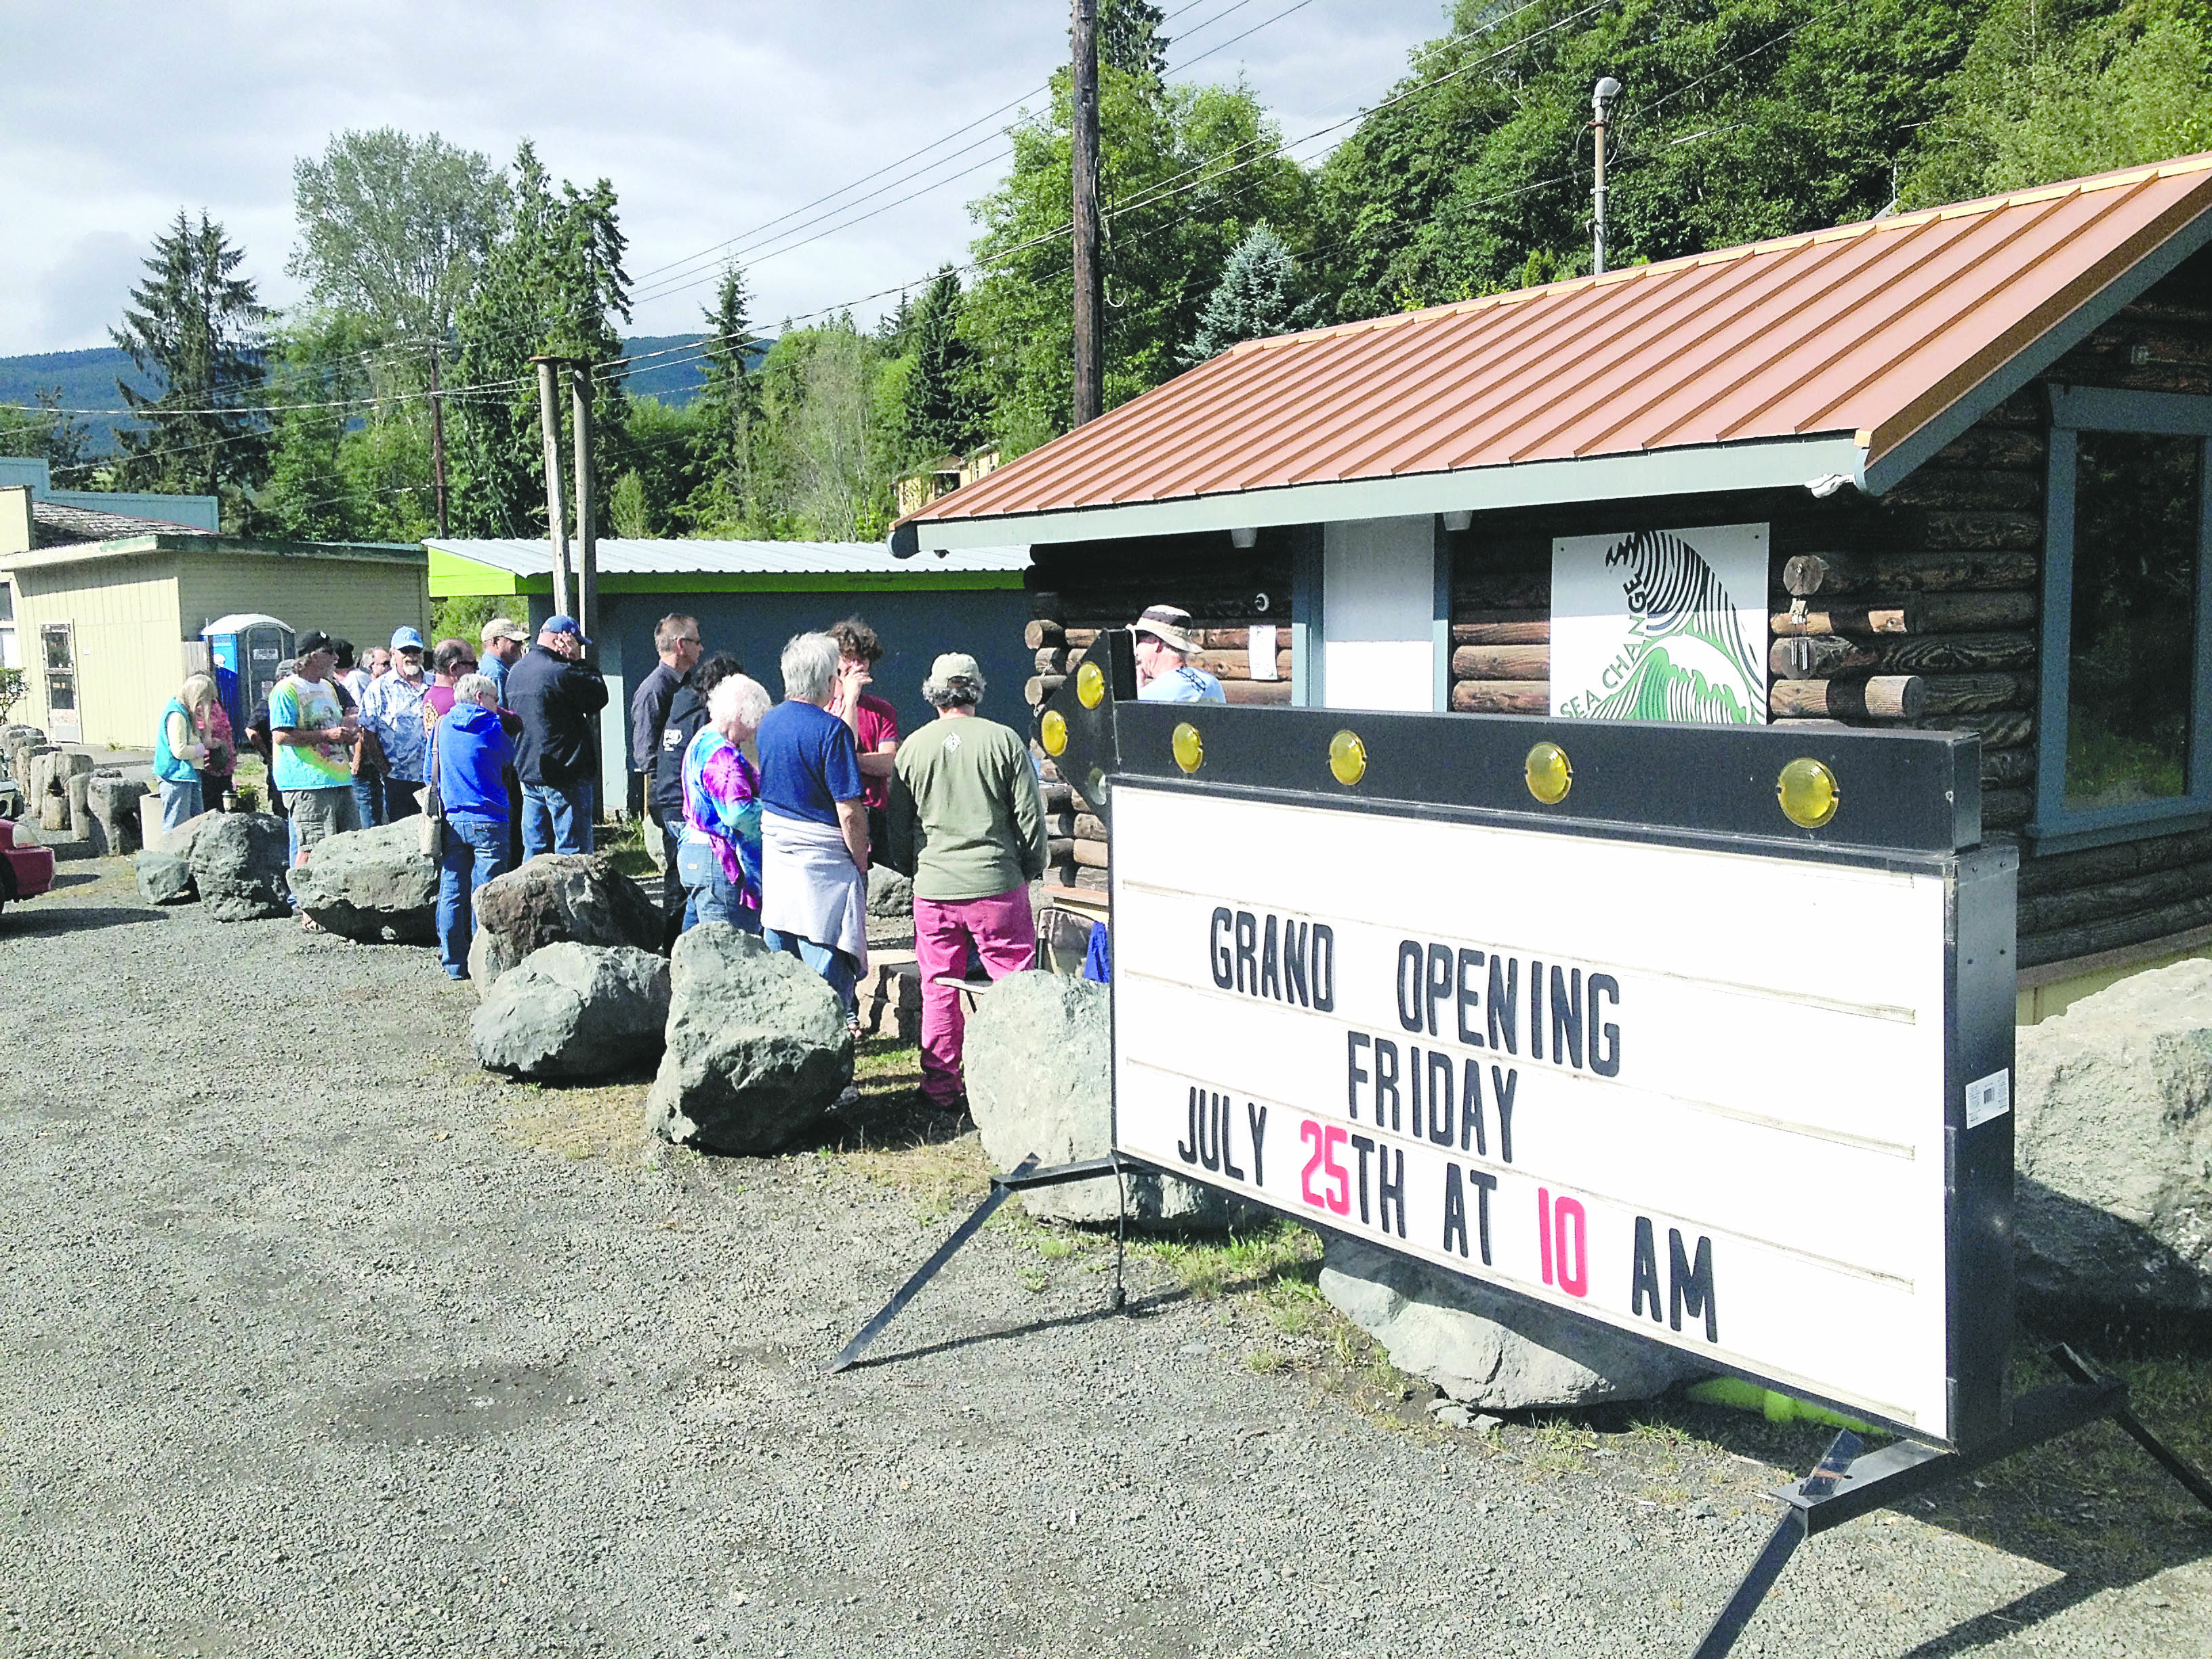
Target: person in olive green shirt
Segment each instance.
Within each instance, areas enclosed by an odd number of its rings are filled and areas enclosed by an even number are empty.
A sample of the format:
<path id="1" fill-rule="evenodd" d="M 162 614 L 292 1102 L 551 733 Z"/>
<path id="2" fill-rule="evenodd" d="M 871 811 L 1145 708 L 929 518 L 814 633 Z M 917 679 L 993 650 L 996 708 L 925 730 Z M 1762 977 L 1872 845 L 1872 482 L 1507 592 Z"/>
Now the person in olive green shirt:
<path id="1" fill-rule="evenodd" d="M 960 1065 L 965 1020 L 956 981 L 965 975 L 970 944 L 993 980 L 1035 965 L 1036 936 L 1029 887 L 1045 870 L 1047 836 L 1042 798 L 1026 743 L 1017 732 L 976 714 L 986 685 L 976 659 L 963 653 L 939 655 L 921 690 L 938 719 L 902 743 L 896 757 L 889 810 L 892 864 L 913 875 L 917 968 L 922 986 L 921 1091 L 933 1107 L 951 1111 L 965 1104 Z"/>

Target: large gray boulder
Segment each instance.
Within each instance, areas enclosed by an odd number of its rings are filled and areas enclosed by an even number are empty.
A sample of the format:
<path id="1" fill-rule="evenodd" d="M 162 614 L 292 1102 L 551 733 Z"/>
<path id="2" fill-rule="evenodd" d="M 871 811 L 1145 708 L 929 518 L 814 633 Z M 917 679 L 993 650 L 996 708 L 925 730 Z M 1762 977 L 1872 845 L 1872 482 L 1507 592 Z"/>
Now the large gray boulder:
<path id="1" fill-rule="evenodd" d="M 913 894 L 911 879 L 898 872 L 881 864 L 870 868 L 867 877 L 867 913 L 878 919 L 911 920 Z"/>
<path id="2" fill-rule="evenodd" d="M 988 1154 L 1000 1170 L 1010 1170 L 1032 1152 L 1044 1166 L 1104 1157 L 1111 1148 L 1110 999 L 1103 985 L 1037 969 L 1009 975 L 981 995 L 966 1026 L 962 1061 L 969 1106 Z M 1261 1212 L 1213 1188 L 1148 1172 L 1125 1173 L 1130 1223 L 1151 1229 L 1217 1231 Z M 1120 1209 L 1115 1179 L 1103 1178 L 1025 1191 L 1020 1200 L 1038 1218 L 1085 1224 L 1112 1223 Z"/>
<path id="3" fill-rule="evenodd" d="M 92 838 L 101 856 L 119 856 L 137 851 L 140 846 L 140 801 L 150 791 L 146 782 L 125 776 L 120 771 L 96 772 L 88 781 L 87 791 Z"/>
<path id="4" fill-rule="evenodd" d="M 1571 1314 L 1517 1301 L 1467 1279 L 1340 1237 L 1327 1239 L 1318 1286 L 1325 1298 L 1382 1344 L 1396 1368 L 1429 1380 L 1455 1399 L 1490 1411 L 1579 1407 L 1610 1400 L 1632 1401 L 1655 1397 L 1674 1383 L 1708 1373 L 1694 1358 L 1607 1329 Z"/>
<path id="5" fill-rule="evenodd" d="M 634 881 L 619 872 L 605 854 L 542 854 L 477 889 L 472 907 L 477 928 L 468 962 L 478 999 L 485 997 L 501 975 L 544 945 L 562 942 L 659 950 L 665 932 L 660 909 Z"/>
<path id="6" fill-rule="evenodd" d="M 222 821 L 226 815 L 217 810 L 203 812 L 160 836 L 155 845 L 155 850 L 189 859 L 198 836 L 212 825 Z"/>
<path id="7" fill-rule="evenodd" d="M 770 951 L 758 938 L 719 922 L 707 922 L 682 934 L 673 953 L 665 1051 L 646 1103 L 647 1127 L 665 1140 L 718 1152 L 754 1156 L 783 1151 L 817 1128 L 853 1076 L 853 1045 L 842 1006 L 824 981 L 788 954 Z"/>
<path id="8" fill-rule="evenodd" d="M 481 1065 L 489 1069 L 534 1079 L 583 1079 L 613 1075 L 649 1062 L 661 1052 L 671 1000 L 671 963 L 662 957 L 628 946 L 599 947 L 563 942 L 544 947 L 504 974 L 476 1010 L 470 1024 L 471 1042 Z"/>
<path id="9" fill-rule="evenodd" d="M 149 903 L 161 906 L 189 902 L 197 897 L 190 862 L 186 858 L 173 854 L 149 850 L 139 852 L 135 861 L 136 881 L 140 896 Z"/>
<path id="10" fill-rule="evenodd" d="M 2088 1334 L 2108 1330 L 2169 1338 L 2212 1328 L 2212 961 L 2193 960 L 2128 977 L 2015 1036 L 2015 1260 L 2021 1305 L 2042 1321 Z"/>
<path id="11" fill-rule="evenodd" d="M 422 819 L 413 818 L 332 836 L 311 848 L 307 862 L 290 871 L 290 892 L 313 921 L 334 933 L 364 943 L 428 944 L 434 941 L 439 868 L 437 860 L 421 850 Z"/>
<path id="12" fill-rule="evenodd" d="M 189 857 L 193 880 L 207 914 L 218 921 L 230 922 L 288 915 L 289 908 L 286 875 L 289 855 L 288 827 L 283 819 L 258 813 L 208 815 L 214 820 L 195 832 Z"/>

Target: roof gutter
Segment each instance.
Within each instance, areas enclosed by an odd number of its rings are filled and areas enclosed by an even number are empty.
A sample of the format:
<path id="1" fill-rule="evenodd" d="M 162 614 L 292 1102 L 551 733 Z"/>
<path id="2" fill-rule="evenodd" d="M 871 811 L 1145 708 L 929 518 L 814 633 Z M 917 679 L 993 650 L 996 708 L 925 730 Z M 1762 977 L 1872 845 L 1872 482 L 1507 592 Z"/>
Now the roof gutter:
<path id="1" fill-rule="evenodd" d="M 1032 544 L 1414 516 L 1663 496 L 1805 488 L 1837 474 L 1856 481 L 1864 476 L 1866 453 L 1859 433 L 1831 433 L 1383 477 L 1302 484 L 1161 501 L 1073 507 L 1045 512 L 932 520 L 921 515 L 894 526 L 889 549 L 896 556 L 1025 542 Z"/>

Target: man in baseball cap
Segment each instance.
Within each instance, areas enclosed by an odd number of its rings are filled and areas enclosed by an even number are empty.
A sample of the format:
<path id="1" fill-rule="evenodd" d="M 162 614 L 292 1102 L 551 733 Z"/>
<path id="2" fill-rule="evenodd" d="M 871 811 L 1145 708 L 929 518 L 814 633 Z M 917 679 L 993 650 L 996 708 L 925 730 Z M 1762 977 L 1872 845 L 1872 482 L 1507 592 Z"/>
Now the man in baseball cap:
<path id="1" fill-rule="evenodd" d="M 478 671 L 492 679 L 501 690 L 503 702 L 506 672 L 518 660 L 531 638 L 526 629 L 518 623 L 503 617 L 494 617 L 484 623 L 480 630 L 480 657 Z"/>
<path id="2" fill-rule="evenodd" d="M 1200 648 L 1192 635 L 1190 613 L 1172 605 L 1157 605 L 1148 607 L 1132 627 L 1139 700 L 1178 702 L 1225 702 L 1225 696 L 1218 678 L 1188 661 Z"/>

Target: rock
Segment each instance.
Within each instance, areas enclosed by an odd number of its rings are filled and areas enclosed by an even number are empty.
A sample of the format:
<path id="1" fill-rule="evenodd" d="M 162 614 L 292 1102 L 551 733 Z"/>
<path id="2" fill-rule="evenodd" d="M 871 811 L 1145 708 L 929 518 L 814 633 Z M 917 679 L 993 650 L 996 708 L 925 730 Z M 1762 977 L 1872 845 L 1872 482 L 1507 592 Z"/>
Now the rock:
<path id="1" fill-rule="evenodd" d="M 1033 969 L 1007 975 L 981 995 L 966 1025 L 963 1063 L 970 1109 L 989 1158 L 1004 1171 L 1034 1152 L 1042 1165 L 1053 1165 L 1103 1157 L 1110 1151 L 1110 1000 L 1104 985 Z M 1125 1174 L 1131 1223 L 1148 1228 L 1218 1230 L 1260 1212 L 1224 1194 L 1170 1176 L 1133 1171 Z M 1092 1224 L 1114 1222 L 1119 1207 L 1115 1182 L 1109 1177 L 1031 1190 L 1020 1194 L 1024 1206 L 1038 1218 Z"/>
<path id="2" fill-rule="evenodd" d="M 605 854 L 542 854 L 478 889 L 473 903 L 477 930 L 468 963 L 479 999 L 485 997 L 500 975 L 544 945 L 562 942 L 658 951 L 665 933 L 660 909 L 635 883 L 616 870 Z"/>
<path id="3" fill-rule="evenodd" d="M 2191 960 L 2128 977 L 2015 1036 L 2015 1263 L 2021 1307 L 2041 1322 L 2087 1334 L 2124 1331 L 2169 1339 L 2212 1330 L 2212 961 Z"/>
<path id="4" fill-rule="evenodd" d="M 94 836 L 88 801 L 89 787 L 92 781 L 89 770 L 90 757 L 87 756 L 85 770 L 73 772 L 64 781 L 68 810 L 68 827 L 72 834 L 91 839 Z"/>
<path id="5" fill-rule="evenodd" d="M 311 848 L 307 863 L 290 871 L 290 890 L 302 910 L 319 925 L 344 937 L 365 943 L 434 943 L 439 866 L 436 860 L 421 850 L 421 819 L 412 818 L 331 836 Z"/>
<path id="6" fill-rule="evenodd" d="M 93 837 L 102 856 L 118 856 L 137 851 L 140 846 L 139 803 L 149 791 L 145 783 L 125 778 L 118 773 L 94 775 L 88 782 L 88 800 Z"/>
<path id="7" fill-rule="evenodd" d="M 191 818 L 159 838 L 155 849 L 189 859 L 198 836 L 226 815 L 210 810 Z"/>
<path id="8" fill-rule="evenodd" d="M 135 867 L 138 892 L 147 902 L 156 905 L 169 905 L 191 902 L 197 896 L 189 860 L 175 854 L 149 850 L 137 854 Z"/>
<path id="9" fill-rule="evenodd" d="M 708 922 L 684 933 L 674 949 L 665 1055 L 646 1103 L 647 1127 L 665 1140 L 714 1152 L 751 1156 L 782 1151 L 816 1129 L 852 1077 L 852 1043 L 842 1004 L 825 981 L 791 955 L 770 951 L 759 939 L 720 922 Z"/>
<path id="10" fill-rule="evenodd" d="M 910 920 L 912 914 L 912 883 L 908 878 L 885 866 L 878 865 L 869 869 L 867 879 L 867 911 L 870 915 L 879 918 Z"/>
<path id="11" fill-rule="evenodd" d="M 563 942 L 543 947 L 505 974 L 477 1008 L 470 1025 L 471 1042 L 484 1067 L 533 1079 L 576 1079 L 607 1076 L 649 1062 L 661 1052 L 671 1000 L 671 964 L 660 956 L 627 946 L 599 947 Z"/>
<path id="12" fill-rule="evenodd" d="M 38 798 L 39 815 L 39 827 L 44 830 L 58 833 L 65 833 L 70 826 L 69 801 L 66 796 L 46 794 Z"/>
<path id="13" fill-rule="evenodd" d="M 194 882 L 209 915 L 220 921 L 237 921 L 288 915 L 289 907 L 286 878 L 289 838 L 284 820 L 264 814 L 211 814 L 211 821 L 194 833 L 189 860 Z"/>
<path id="14" fill-rule="evenodd" d="M 1652 1398 L 1676 1382 L 1707 1374 L 1692 1357 L 1615 1332 L 1576 1316 L 1520 1301 L 1454 1274 L 1336 1236 L 1327 1239 L 1319 1285 L 1324 1297 L 1383 1345 L 1394 1366 L 1439 1385 L 1453 1400 L 1489 1411 L 1581 1406 L 1607 1400 Z"/>

